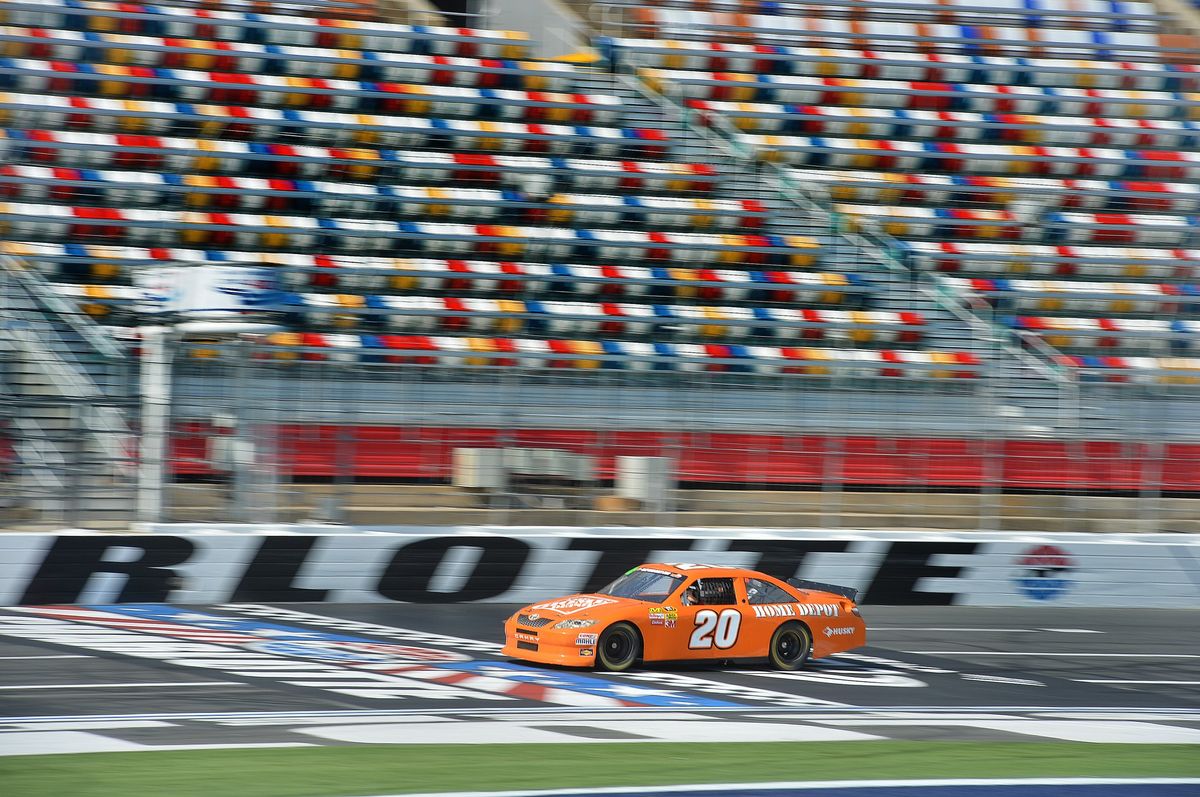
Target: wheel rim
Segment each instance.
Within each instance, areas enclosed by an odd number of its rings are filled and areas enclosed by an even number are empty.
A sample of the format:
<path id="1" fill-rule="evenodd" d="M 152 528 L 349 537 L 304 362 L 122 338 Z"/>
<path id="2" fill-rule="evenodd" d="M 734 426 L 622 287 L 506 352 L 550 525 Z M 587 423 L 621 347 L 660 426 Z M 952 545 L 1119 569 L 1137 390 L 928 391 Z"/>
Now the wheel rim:
<path id="1" fill-rule="evenodd" d="M 606 659 L 612 662 L 617 663 L 625 661 L 628 657 L 632 649 L 632 641 L 626 633 L 617 631 L 610 634 L 605 641 L 604 650 Z"/>
<path id="2" fill-rule="evenodd" d="M 777 654 L 780 660 L 786 663 L 791 663 L 796 661 L 803 655 L 804 649 L 804 645 L 799 632 L 789 630 L 782 633 L 777 643 Z"/>

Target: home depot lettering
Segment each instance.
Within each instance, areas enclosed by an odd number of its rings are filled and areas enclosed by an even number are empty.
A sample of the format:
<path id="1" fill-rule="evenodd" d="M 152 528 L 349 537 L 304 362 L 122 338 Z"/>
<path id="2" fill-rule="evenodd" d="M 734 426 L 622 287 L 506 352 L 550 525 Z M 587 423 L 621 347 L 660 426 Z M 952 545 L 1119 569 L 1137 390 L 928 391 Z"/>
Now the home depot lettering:
<path id="1" fill-rule="evenodd" d="M 760 618 L 777 617 L 839 617 L 840 608 L 837 604 L 829 603 L 795 603 L 793 604 L 770 604 L 756 605 L 752 607 L 755 616 Z"/>

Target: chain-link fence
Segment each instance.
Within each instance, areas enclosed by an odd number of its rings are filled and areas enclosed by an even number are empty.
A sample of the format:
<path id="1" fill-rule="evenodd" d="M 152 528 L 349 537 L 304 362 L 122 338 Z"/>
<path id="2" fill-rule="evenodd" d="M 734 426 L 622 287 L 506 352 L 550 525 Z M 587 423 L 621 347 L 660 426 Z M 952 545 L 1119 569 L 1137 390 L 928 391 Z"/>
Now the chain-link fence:
<path id="1" fill-rule="evenodd" d="M 836 366 L 820 374 L 652 370 L 573 370 L 517 363 L 436 365 L 357 356 L 341 361 L 329 349 L 279 348 L 250 340 L 179 344 L 174 356 L 165 519 L 180 521 L 269 522 L 320 521 L 373 525 L 445 524 L 903 527 L 1056 530 L 1194 530 L 1200 505 L 1186 496 L 1200 494 L 1200 397 L 1191 387 L 1053 382 L 1013 365 L 991 366 L 973 378 L 944 378 L 936 373 L 898 378 Z"/>
<path id="2" fill-rule="evenodd" d="M 330 522 L 364 525 L 436 524 L 637 525 L 1118 531 L 1200 529 L 1200 390 L 1191 385 L 1076 382 L 999 359 L 960 379 L 937 369 L 895 377 L 839 364 L 760 374 L 737 364 L 643 362 L 643 370 L 609 369 L 600 354 L 587 370 L 578 363 L 513 361 L 480 355 L 449 364 L 418 357 L 270 345 L 261 336 L 205 340 L 166 338 L 158 381 L 163 403 L 147 383 L 146 351 L 131 350 L 123 365 L 83 367 L 44 344 L 53 329 L 28 327 L 8 309 L 3 358 L 0 526 L 109 527 L 156 519 L 185 522 Z M 106 395 L 70 381 L 89 372 L 107 374 Z M 165 430 L 164 439 L 133 441 L 143 425 Z"/>

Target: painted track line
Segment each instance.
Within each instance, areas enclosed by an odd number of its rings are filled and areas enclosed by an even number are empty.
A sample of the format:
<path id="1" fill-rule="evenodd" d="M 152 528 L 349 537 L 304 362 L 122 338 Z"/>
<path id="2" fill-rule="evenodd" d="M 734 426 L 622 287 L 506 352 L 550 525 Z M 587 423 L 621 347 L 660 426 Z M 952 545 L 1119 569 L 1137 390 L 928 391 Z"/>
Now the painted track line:
<path id="1" fill-rule="evenodd" d="M 1081 683 L 1104 684 L 1171 685 L 1200 685 L 1200 681 L 1194 680 L 1135 680 L 1113 679 L 1071 679 L 1076 682 Z"/>
<path id="2" fill-rule="evenodd" d="M 871 633 L 897 631 L 904 632 L 930 632 L 979 633 L 1050 633 L 1073 634 L 1103 634 L 1108 632 L 1098 630 L 1078 628 L 998 628 L 976 627 L 935 627 L 913 626 L 871 626 L 868 631 Z"/>
<path id="3" fill-rule="evenodd" d="M 732 791 L 737 790 L 768 791 L 772 790 L 815 791 L 838 789 L 903 788 L 931 788 L 975 786 L 1065 786 L 1200 785 L 1200 778 L 1029 778 L 981 779 L 951 779 L 808 781 L 679 785 L 643 787 L 612 787 L 578 788 L 534 791 L 448 792 L 395 795 L 374 795 L 370 797 L 571 797 L 575 795 L 633 795 Z"/>
<path id="4" fill-rule="evenodd" d="M 950 650 L 917 651 L 908 650 L 902 652 L 914 655 L 953 655 L 976 656 L 1016 656 L 1039 657 L 1091 657 L 1173 659 L 1200 659 L 1200 654 L 1123 653 L 1087 652 L 1034 652 L 988 651 Z"/>
<path id="5" fill-rule="evenodd" d="M 103 720 L 209 720 L 255 718 L 329 718 L 368 716 L 379 717 L 425 716 L 434 713 L 492 716 L 518 715 L 534 717 L 547 714 L 559 715 L 576 713 L 624 715 L 629 709 L 600 708 L 582 709 L 555 706 L 539 707 L 439 707 L 404 709 L 337 709 L 292 711 L 154 712 L 123 714 L 104 714 L 0 717 L 0 724 L 48 721 Z M 1168 714 L 1187 720 L 1200 720 L 1200 708 L 1021 706 L 894 706 L 788 707 L 765 707 L 709 708 L 691 712 L 717 716 L 733 713 L 752 715 L 822 716 L 831 715 L 843 716 L 893 714 L 898 713 L 938 716 L 945 714 L 1020 713 L 1090 715 L 1119 715 L 1124 719 L 1146 714 L 1157 716 Z M 635 709 L 639 714 L 676 713 L 679 709 L 647 707 Z"/>
<path id="6" fill-rule="evenodd" d="M 209 682 L 138 682 L 95 684 L 55 684 L 33 685 L 6 685 L 0 686 L 1 690 L 35 690 L 58 689 L 90 689 L 142 687 L 194 687 L 217 686 L 248 686 L 249 684 L 238 682 L 211 681 Z"/>
<path id="7" fill-rule="evenodd" d="M 56 655 L 29 655 L 7 656 L 0 656 L 0 661 L 21 660 L 39 660 L 62 659 L 74 659 L 93 658 L 92 656 L 77 654 L 60 654 Z"/>

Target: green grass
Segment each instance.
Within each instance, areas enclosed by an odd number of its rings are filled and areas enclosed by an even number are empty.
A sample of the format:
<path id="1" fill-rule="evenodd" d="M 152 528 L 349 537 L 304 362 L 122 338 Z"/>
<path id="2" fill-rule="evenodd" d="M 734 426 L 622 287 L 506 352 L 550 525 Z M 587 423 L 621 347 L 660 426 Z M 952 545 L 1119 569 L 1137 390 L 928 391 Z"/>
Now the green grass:
<path id="1" fill-rule="evenodd" d="M 322 797 L 441 791 L 832 779 L 972 777 L 1200 777 L 1200 748 L 1190 745 L 1137 745 L 1036 742 L 966 742 L 855 741 L 851 742 L 696 744 L 654 743 L 354 746 L 277 749 L 178 751 L 0 757 L 0 793 L 6 797 L 214 797 Z"/>

